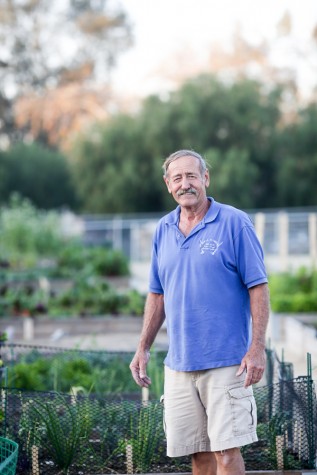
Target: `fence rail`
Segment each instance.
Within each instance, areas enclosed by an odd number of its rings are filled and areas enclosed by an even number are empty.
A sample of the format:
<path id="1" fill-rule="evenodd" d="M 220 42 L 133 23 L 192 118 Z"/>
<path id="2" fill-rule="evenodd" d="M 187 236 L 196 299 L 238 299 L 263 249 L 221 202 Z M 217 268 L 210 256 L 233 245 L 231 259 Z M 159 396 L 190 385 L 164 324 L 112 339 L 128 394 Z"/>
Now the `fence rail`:
<path id="1" fill-rule="evenodd" d="M 317 211 L 282 211 L 266 211 L 250 212 L 249 214 L 255 225 L 256 231 L 264 249 L 268 267 L 273 271 L 283 271 L 301 266 L 315 267 L 317 263 Z M 83 218 L 83 240 L 89 244 L 105 244 L 122 251 L 134 262 L 140 262 L 149 261 L 151 250 L 151 242 L 154 230 L 161 215 L 156 215 L 139 218 L 135 217 L 131 218 L 116 216 L 117 217 L 97 218 L 92 216 Z"/>

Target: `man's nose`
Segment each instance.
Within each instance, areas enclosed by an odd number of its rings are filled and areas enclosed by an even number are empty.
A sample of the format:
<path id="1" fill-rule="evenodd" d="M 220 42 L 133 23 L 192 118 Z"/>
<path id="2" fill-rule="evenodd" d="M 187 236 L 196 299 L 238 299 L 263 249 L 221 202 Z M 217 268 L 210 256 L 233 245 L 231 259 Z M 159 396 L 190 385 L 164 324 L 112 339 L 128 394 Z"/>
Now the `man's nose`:
<path id="1" fill-rule="evenodd" d="M 185 175 L 182 179 L 182 189 L 187 189 L 191 187 L 189 186 L 191 186 L 189 181 L 187 177 Z"/>

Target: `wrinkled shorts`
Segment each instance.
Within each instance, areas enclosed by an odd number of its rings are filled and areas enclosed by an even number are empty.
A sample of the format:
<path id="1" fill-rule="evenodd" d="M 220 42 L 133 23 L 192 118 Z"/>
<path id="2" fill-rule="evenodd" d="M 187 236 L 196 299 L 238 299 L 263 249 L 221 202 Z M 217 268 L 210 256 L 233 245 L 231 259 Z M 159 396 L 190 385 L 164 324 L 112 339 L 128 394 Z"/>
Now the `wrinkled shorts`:
<path id="1" fill-rule="evenodd" d="M 245 372 L 240 377 L 235 376 L 239 366 L 234 366 L 189 372 L 181 372 L 172 370 L 165 365 L 165 374 L 164 395 L 162 399 L 164 403 L 164 425 L 167 442 L 167 455 L 171 457 L 183 456 L 199 452 L 214 451 L 221 451 L 231 448 L 240 447 L 257 441 L 256 428 L 257 421 L 256 406 L 252 387 L 244 388 Z"/>

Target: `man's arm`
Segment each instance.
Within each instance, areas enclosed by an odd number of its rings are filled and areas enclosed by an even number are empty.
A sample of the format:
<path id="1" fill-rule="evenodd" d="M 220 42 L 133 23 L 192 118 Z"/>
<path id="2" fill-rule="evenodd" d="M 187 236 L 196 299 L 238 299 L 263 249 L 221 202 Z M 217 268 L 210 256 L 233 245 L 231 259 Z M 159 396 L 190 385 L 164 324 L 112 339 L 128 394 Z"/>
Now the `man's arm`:
<path id="1" fill-rule="evenodd" d="M 138 347 L 133 359 L 130 364 L 130 368 L 133 377 L 137 384 L 140 386 L 148 387 L 152 382 L 146 373 L 146 367 L 149 360 L 150 354 L 149 352 L 157 334 L 163 323 L 165 318 L 164 303 L 164 296 L 161 294 L 152 293 L 150 292 L 147 297 L 145 306 L 143 326 Z"/>
<path id="2" fill-rule="evenodd" d="M 245 387 L 260 381 L 263 375 L 265 368 L 266 357 L 265 352 L 265 337 L 269 316 L 269 290 L 267 284 L 260 284 L 249 289 L 251 314 L 252 318 L 252 342 L 249 350 L 242 360 L 237 375 L 241 375 L 245 369 L 247 372 L 245 382 Z"/>

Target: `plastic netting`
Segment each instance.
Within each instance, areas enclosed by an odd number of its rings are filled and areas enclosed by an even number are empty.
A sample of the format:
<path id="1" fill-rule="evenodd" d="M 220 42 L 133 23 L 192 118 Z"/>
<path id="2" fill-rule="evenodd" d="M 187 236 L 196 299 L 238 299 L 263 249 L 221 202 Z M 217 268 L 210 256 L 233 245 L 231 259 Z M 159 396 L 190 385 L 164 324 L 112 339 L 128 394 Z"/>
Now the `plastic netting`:
<path id="1" fill-rule="evenodd" d="M 18 452 L 18 444 L 10 440 L 0 436 L 0 473 L 3 475 L 13 475 L 16 473 L 16 469 Z"/>
<path id="2" fill-rule="evenodd" d="M 88 395 L 71 382 L 72 392 L 34 391 L 9 387 L 1 389 L 0 414 L 0 434 L 17 442 L 19 446 L 17 474 L 30 475 L 49 475 L 64 474 L 75 475 L 121 473 L 161 473 L 190 471 L 190 457 L 166 458 L 165 436 L 162 423 L 163 408 L 156 394 L 152 393 L 149 400 L 143 401 L 139 388 L 134 383 L 133 390 L 113 391 L 114 386 L 125 387 L 126 369 L 130 382 L 131 378 L 128 367 L 131 354 L 114 353 L 96 354 L 92 352 L 60 352 L 47 350 L 41 352 L 41 358 L 45 354 L 51 366 L 53 355 L 62 361 L 57 371 L 63 371 L 69 362 L 78 364 L 78 358 L 92 362 L 98 366 L 100 357 L 104 368 L 103 378 L 113 379 L 106 393 L 94 392 L 94 386 Z M 293 379 L 281 379 L 273 384 L 254 388 L 258 411 L 258 442 L 242 448 L 247 470 L 284 470 L 314 469 L 316 457 L 317 419 L 316 399 L 314 383 L 309 376 Z M 29 365 L 39 357 L 38 350 L 23 347 L 23 351 L 12 347 L 5 350 L 11 352 L 8 377 L 18 363 Z M 107 365 L 121 368 L 116 378 L 106 371 Z M 65 381 L 72 374 L 66 372 Z M 158 388 L 162 382 L 157 381 Z M 161 361 L 157 355 L 159 366 Z M 153 375 L 159 379 L 158 373 Z"/>

